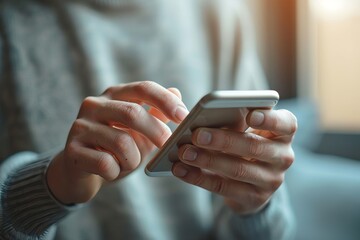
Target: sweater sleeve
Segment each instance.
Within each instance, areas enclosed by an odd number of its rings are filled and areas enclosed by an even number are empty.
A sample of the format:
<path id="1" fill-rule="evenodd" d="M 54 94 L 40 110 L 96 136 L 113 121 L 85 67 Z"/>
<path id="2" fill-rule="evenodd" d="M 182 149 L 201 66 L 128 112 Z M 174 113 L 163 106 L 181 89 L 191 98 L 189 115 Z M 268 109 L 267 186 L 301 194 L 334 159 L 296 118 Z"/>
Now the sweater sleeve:
<path id="1" fill-rule="evenodd" d="M 51 239 L 54 232 L 53 225 L 64 217 L 76 207 L 68 207 L 63 205 L 54 199 L 48 188 L 45 178 L 45 172 L 52 157 L 46 156 L 40 156 L 34 153 L 28 152 L 22 152 L 12 156 L 4 161 L 0 168 L 0 200 L 0 239 Z"/>
<path id="2" fill-rule="evenodd" d="M 256 214 L 248 216 L 241 216 L 232 211 L 229 207 L 225 206 L 220 198 L 215 200 L 215 209 L 217 209 L 216 231 L 217 239 L 240 239 L 244 240 L 248 239 L 271 240 L 289 240 L 294 238 L 295 234 L 295 219 L 291 209 L 286 190 L 286 188 L 283 184 L 274 194 L 271 200 L 266 207 Z"/>

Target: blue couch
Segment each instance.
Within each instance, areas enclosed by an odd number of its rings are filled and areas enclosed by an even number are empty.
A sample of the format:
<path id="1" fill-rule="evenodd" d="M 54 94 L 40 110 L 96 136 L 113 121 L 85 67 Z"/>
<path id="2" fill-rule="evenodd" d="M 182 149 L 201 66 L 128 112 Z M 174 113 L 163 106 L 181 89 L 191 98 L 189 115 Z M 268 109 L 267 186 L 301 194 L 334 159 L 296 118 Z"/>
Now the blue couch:
<path id="1" fill-rule="evenodd" d="M 298 117 L 299 128 L 295 138 L 294 147 L 296 158 L 295 162 L 286 175 L 286 181 L 288 186 L 290 198 L 295 212 L 297 223 L 297 233 L 296 240 L 360 240 L 360 160 L 352 156 L 359 156 L 360 152 L 360 136 L 355 134 L 352 137 L 342 133 L 335 133 L 329 134 L 321 132 L 318 127 L 317 107 L 313 103 L 303 100 L 286 100 L 280 102 L 278 107 L 291 110 Z M 353 140 L 346 140 L 346 137 Z M 336 138 L 337 135 L 341 137 Z"/>

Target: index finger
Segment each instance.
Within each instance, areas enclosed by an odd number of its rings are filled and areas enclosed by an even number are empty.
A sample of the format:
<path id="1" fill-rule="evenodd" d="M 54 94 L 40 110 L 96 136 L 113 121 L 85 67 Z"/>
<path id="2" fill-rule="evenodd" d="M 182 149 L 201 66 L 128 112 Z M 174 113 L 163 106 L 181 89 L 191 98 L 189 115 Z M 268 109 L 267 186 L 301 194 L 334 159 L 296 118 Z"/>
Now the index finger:
<path id="1" fill-rule="evenodd" d="M 277 136 L 294 135 L 297 129 L 297 119 L 292 113 L 284 109 L 279 110 L 254 110 L 247 115 L 247 122 L 249 126 L 255 129 L 264 130 L 270 131 Z"/>
<path id="2" fill-rule="evenodd" d="M 169 119 L 177 123 L 181 122 L 185 118 L 188 113 L 188 111 L 185 105 L 177 95 L 171 91 L 154 82 L 150 81 L 144 81 L 142 82 L 137 82 L 131 83 L 124 85 L 115 86 L 110 88 L 105 91 L 104 95 L 114 100 L 129 101 L 145 103 L 149 105 L 154 107 L 159 110 Z"/>
<path id="3" fill-rule="evenodd" d="M 148 112 L 152 115 L 160 120 L 165 123 L 168 123 L 170 120 L 159 110 L 154 107 L 151 107 Z M 175 88 L 168 88 L 168 90 L 174 94 L 181 100 L 182 98 L 181 94 L 179 90 Z"/>

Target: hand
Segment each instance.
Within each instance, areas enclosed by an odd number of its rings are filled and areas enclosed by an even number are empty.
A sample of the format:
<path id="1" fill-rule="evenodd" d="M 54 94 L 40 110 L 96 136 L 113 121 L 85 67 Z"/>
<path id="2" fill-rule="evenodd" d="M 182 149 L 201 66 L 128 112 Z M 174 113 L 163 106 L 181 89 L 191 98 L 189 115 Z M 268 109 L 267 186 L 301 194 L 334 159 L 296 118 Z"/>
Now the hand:
<path id="1" fill-rule="evenodd" d="M 294 153 L 291 146 L 291 143 L 297 128 L 297 121 L 294 115 L 288 111 L 284 110 L 256 110 L 249 113 L 247 117 L 247 123 L 252 129 L 244 133 L 228 129 L 218 129 L 200 128 L 194 131 L 192 135 L 192 144 L 184 145 L 180 147 L 178 152 L 180 161 L 174 164 L 173 169 L 173 174 L 186 182 L 203 188 L 220 195 L 224 196 L 226 204 L 240 214 L 249 214 L 257 212 L 268 202 L 272 195 L 284 181 L 284 176 L 285 172 L 294 161 Z"/>
<path id="2" fill-rule="evenodd" d="M 181 99 L 180 92 L 176 89 L 166 89 L 153 82 L 145 81 L 111 87 L 98 97 L 88 97 L 83 101 L 77 118 L 71 128 L 64 150 L 58 154 L 50 164 L 47 173 L 47 179 L 50 190 L 59 201 L 66 204 L 86 202 L 93 198 L 105 181 L 113 181 L 124 177 L 137 168 L 141 162 L 156 146 L 161 147 L 170 135 L 171 131 L 165 123 L 170 120 L 179 123 L 184 119 L 188 112 Z M 151 108 L 147 112 L 142 104 L 148 104 Z"/>

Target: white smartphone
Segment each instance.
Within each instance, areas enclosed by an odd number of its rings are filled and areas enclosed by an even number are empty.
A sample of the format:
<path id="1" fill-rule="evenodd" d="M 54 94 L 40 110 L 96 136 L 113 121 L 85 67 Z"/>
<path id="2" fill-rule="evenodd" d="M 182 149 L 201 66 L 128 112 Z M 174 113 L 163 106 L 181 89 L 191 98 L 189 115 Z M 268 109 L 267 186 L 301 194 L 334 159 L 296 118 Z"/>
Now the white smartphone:
<path id="1" fill-rule="evenodd" d="M 174 162 L 179 161 L 178 156 L 178 147 L 187 143 L 191 143 L 191 134 L 193 130 L 200 127 L 221 128 L 230 128 L 235 127 L 241 131 L 245 131 L 248 127 L 246 123 L 246 117 L 249 111 L 253 109 L 271 109 L 276 105 L 279 99 L 279 94 L 273 90 L 252 90 L 248 91 L 228 90 L 226 91 L 215 91 L 208 94 L 201 98 L 181 124 L 177 127 L 172 135 L 148 163 L 145 169 L 145 173 L 149 176 L 172 176 L 171 168 Z"/>

